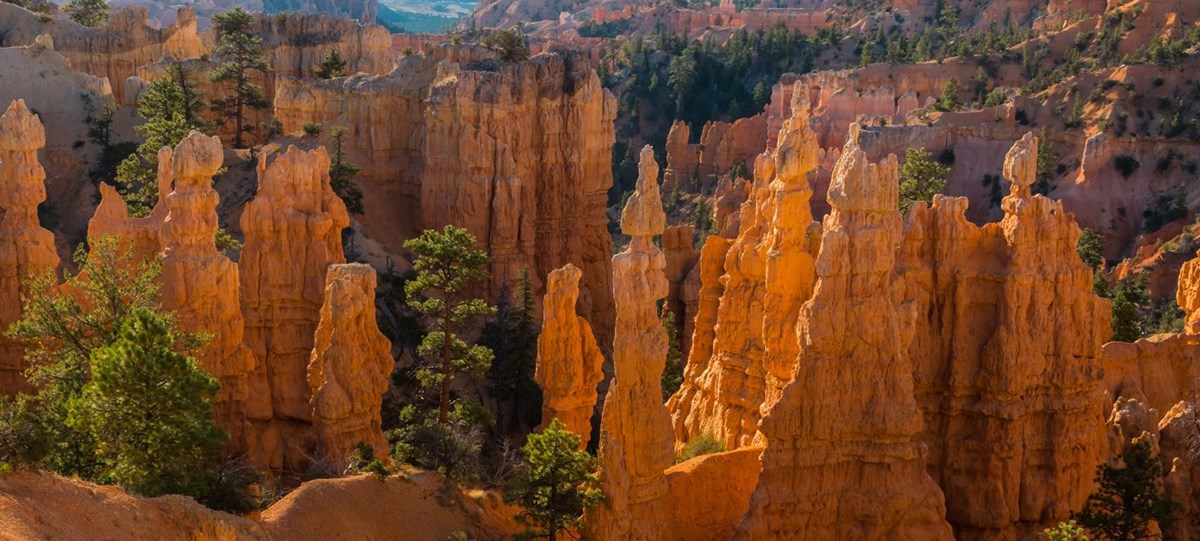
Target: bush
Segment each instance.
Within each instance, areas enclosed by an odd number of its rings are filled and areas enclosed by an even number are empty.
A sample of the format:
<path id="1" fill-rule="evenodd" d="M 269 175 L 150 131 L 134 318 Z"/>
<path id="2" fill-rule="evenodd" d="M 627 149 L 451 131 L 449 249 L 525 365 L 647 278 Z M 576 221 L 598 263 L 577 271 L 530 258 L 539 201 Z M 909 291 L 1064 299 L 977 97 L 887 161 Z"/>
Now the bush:
<path id="1" fill-rule="evenodd" d="M 423 469 L 438 472 L 457 482 L 467 482 L 475 480 L 479 473 L 479 458 L 482 445 L 482 433 L 478 427 L 457 421 L 444 423 L 430 422 L 412 424 L 395 430 L 389 435 L 394 441 L 393 459 Z"/>
<path id="2" fill-rule="evenodd" d="M 725 444 L 708 434 L 702 434 L 686 442 L 683 450 L 676 458 L 677 463 L 683 462 L 700 456 L 722 452 L 726 451 Z"/>
<path id="3" fill-rule="evenodd" d="M 1153 455 L 1149 442 L 1142 441 L 1128 446 L 1122 453 L 1120 466 L 1100 464 L 1096 480 L 1101 489 L 1089 496 L 1083 510 L 1073 518 L 1089 531 L 1103 535 L 1106 539 L 1121 540 L 1151 539 L 1151 523 L 1156 522 L 1161 526 L 1169 526 L 1180 509 L 1180 505 L 1162 492 L 1162 467 L 1158 458 Z"/>
<path id="4" fill-rule="evenodd" d="M 365 442 L 360 441 L 348 459 L 347 467 L 345 473 L 349 475 L 360 473 L 369 473 L 373 475 L 378 479 L 383 480 L 390 474 L 390 470 L 386 464 L 381 460 L 375 457 L 374 448 Z"/>
<path id="5" fill-rule="evenodd" d="M 1123 177 L 1128 178 L 1140 167 L 1140 162 L 1132 156 L 1128 155 L 1121 155 L 1114 157 L 1113 163 L 1114 167 Z"/>
<path id="6" fill-rule="evenodd" d="M 304 136 L 315 137 L 321 134 L 322 128 L 321 123 L 309 122 L 302 125 L 302 128 Z"/>
<path id="7" fill-rule="evenodd" d="M 507 62 L 519 62 L 528 59 L 530 52 L 525 42 L 524 37 L 516 32 L 509 30 L 494 30 L 486 35 L 480 42 L 480 44 L 499 53 L 502 59 Z"/>

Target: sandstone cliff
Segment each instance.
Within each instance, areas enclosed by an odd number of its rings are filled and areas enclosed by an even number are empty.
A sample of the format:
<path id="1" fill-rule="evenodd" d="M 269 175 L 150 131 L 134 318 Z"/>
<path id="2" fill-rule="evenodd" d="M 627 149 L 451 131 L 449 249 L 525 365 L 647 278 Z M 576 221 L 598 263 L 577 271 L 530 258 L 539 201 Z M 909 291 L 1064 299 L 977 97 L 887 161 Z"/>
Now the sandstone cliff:
<path id="1" fill-rule="evenodd" d="M 40 226 L 37 208 L 46 198 L 45 173 L 37 158 L 38 150 L 45 146 L 44 128 L 37 116 L 30 112 L 22 99 L 9 104 L 5 113 L 0 118 L 0 328 L 6 329 L 22 315 L 21 295 L 25 292 L 25 281 L 44 273 L 56 270 L 59 263 L 53 234 Z M 31 389 L 23 375 L 27 367 L 20 344 L 6 337 L 0 337 L 0 396 Z"/>
<path id="2" fill-rule="evenodd" d="M 901 218 L 897 208 L 897 162 L 894 156 L 878 164 L 868 163 L 853 132 L 835 171 L 828 196 L 833 210 L 825 219 L 822 243 L 816 263 L 817 282 L 811 299 L 801 309 L 798 329 L 799 349 L 793 381 L 759 426 L 768 444 L 761 457 L 762 471 L 748 511 L 734 539 L 953 539 L 946 520 L 943 493 L 924 470 L 923 446 L 919 442 L 923 421 L 913 394 L 913 363 L 904 347 L 912 338 L 911 330 L 895 315 L 902 314 L 900 278 L 894 271 L 896 245 L 901 241 Z"/>
<path id="3" fill-rule="evenodd" d="M 174 312 L 181 327 L 189 331 L 209 335 L 210 339 L 195 355 L 201 366 L 220 381 L 221 387 L 214 401 L 214 417 L 230 434 L 229 450 L 239 455 L 248 451 L 249 424 L 247 419 L 266 419 L 270 417 L 270 397 L 249 387 L 248 376 L 260 368 L 257 360 L 243 342 L 244 328 L 239 296 L 240 286 L 237 265 L 216 249 L 218 193 L 212 188 L 212 178 L 222 165 L 223 153 L 220 140 L 194 131 L 172 151 L 165 148 L 160 152 L 159 191 L 171 190 L 157 207 L 166 207 L 157 236 L 161 246 L 162 267 L 160 296 L 163 308 Z"/>
<path id="4" fill-rule="evenodd" d="M 598 399 L 597 387 L 603 376 L 601 368 L 604 360 L 591 329 L 586 320 L 576 314 L 581 271 L 569 263 L 562 268 L 551 272 L 546 280 L 546 293 L 542 306 L 542 326 L 537 345 L 537 362 L 534 377 L 543 391 L 542 421 L 541 428 L 545 428 L 556 418 L 570 431 L 580 436 L 581 446 L 586 447 L 591 437 L 591 418 Z"/>
<path id="5" fill-rule="evenodd" d="M 375 317 L 375 301 L 376 277 L 374 269 L 364 264 L 330 265 L 326 278 L 325 296 L 314 340 L 315 344 L 307 368 L 307 382 L 311 391 L 312 421 L 317 438 L 315 459 L 338 469 L 344 468 L 346 459 L 360 442 L 373 446 L 376 456 L 385 457 L 391 455 L 381 428 L 382 395 L 387 389 L 394 362 L 391 355 L 391 344 L 378 328 Z"/>
<path id="6" fill-rule="evenodd" d="M 492 52 L 466 46 L 444 46 L 428 54 L 401 57 L 395 70 L 384 76 L 353 77 L 332 81 L 306 81 L 279 76 L 274 110 L 288 131 L 298 131 L 307 121 L 350 128 L 346 141 L 349 159 L 364 168 L 359 183 L 364 193 L 365 227 L 372 238 L 399 254 L 402 242 L 426 228 L 439 228 L 448 222 L 469 229 L 492 256 L 492 295 L 498 295 L 501 283 L 515 281 L 527 266 L 538 293 L 545 293 L 541 282 L 549 272 L 570 262 L 582 270 L 581 312 L 591 323 L 603 350 L 611 344 L 613 308 L 609 284 L 611 245 L 605 217 L 606 195 L 612 183 L 611 156 L 615 102 L 591 69 L 572 54 L 543 54 L 521 63 L 501 63 Z"/>
<path id="7" fill-rule="evenodd" d="M 340 232 L 350 223 L 344 204 L 333 192 L 328 181 L 329 158 L 323 148 L 305 152 L 291 146 L 268 167 L 265 155 L 259 160 L 259 192 L 243 211 L 241 225 L 246 238 L 240 259 L 242 313 L 245 319 L 246 344 L 261 362 L 260 369 L 250 376 L 251 393 L 267 393 L 271 398 L 271 421 L 256 431 L 256 441 L 251 442 L 252 455 L 258 462 L 276 469 L 285 467 L 300 470 L 307 464 L 306 451 L 312 448 L 310 390 L 306 375 L 324 298 L 326 267 L 344 262 Z"/>
<path id="8" fill-rule="evenodd" d="M 667 262 L 652 238 L 663 233 L 666 219 L 659 194 L 659 170 L 650 147 L 641 150 L 638 184 L 621 213 L 621 230 L 632 239 L 625 251 L 613 256 L 613 291 L 616 302 L 616 332 L 613 347 L 614 377 L 609 386 L 601 421 L 599 451 L 601 486 L 607 498 L 585 515 L 585 523 L 588 539 L 599 540 L 657 541 L 670 534 L 662 521 L 669 486 L 664 471 L 672 463 L 671 419 L 661 399 L 661 375 L 665 366 L 668 346 L 666 333 L 659 321 L 656 303 L 667 296 L 668 284 L 663 272 Z"/>
<path id="9" fill-rule="evenodd" d="M 1008 153 L 1003 168 L 1012 190 L 1003 202 L 1004 220 L 978 228 L 966 220 L 967 199 L 936 197 L 932 209 L 918 204 L 909 214 L 899 266 L 908 288 L 904 309 L 914 316 L 915 339 L 906 351 L 915 364 L 915 394 L 925 414 L 929 472 L 946 493 L 948 517 L 960 539 L 1022 538 L 1065 519 L 1070 511 L 1079 509 L 1090 492 L 1096 465 L 1104 458 L 1101 344 L 1110 336 L 1108 302 L 1091 293 L 1091 273 L 1074 252 L 1080 231 L 1061 203 L 1029 193 L 1035 177 L 1037 140 L 1027 133 Z M 965 441 L 981 442 L 977 445 L 960 445 Z"/>

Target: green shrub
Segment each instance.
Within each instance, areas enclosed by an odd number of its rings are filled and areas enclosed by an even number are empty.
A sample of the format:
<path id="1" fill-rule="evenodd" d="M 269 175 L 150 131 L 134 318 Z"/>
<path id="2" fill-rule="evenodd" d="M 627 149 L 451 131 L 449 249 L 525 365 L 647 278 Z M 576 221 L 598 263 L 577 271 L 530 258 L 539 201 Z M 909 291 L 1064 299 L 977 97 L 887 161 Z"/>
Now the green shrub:
<path id="1" fill-rule="evenodd" d="M 312 122 L 308 122 L 303 124 L 302 128 L 304 136 L 314 137 L 319 136 L 322 130 L 322 127 L 320 123 Z"/>
<path id="2" fill-rule="evenodd" d="M 723 452 L 726 450 L 724 443 L 720 441 L 708 434 L 702 434 L 688 441 L 682 451 L 676 458 L 677 463 L 683 462 L 700 456 Z"/>

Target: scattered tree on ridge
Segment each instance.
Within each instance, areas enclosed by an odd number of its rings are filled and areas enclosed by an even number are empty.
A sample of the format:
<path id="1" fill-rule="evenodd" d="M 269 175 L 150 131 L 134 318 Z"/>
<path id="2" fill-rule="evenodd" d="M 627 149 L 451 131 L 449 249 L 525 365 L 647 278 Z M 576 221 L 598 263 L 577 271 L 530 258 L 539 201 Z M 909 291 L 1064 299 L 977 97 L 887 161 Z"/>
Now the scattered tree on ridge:
<path id="1" fill-rule="evenodd" d="M 604 496 L 598 485 L 595 459 L 585 451 L 579 450 L 580 437 L 567 430 L 556 418 L 542 433 L 530 435 L 520 452 L 526 467 L 505 499 L 510 503 L 519 505 L 522 510 L 516 519 L 529 528 L 525 534 L 532 539 L 541 538 L 556 541 L 560 533 L 577 525 L 585 510 L 598 504 Z"/>
<path id="2" fill-rule="evenodd" d="M 251 80 L 255 73 L 262 74 L 268 72 L 270 68 L 263 56 L 262 38 L 253 33 L 254 17 L 239 6 L 230 11 L 213 15 L 213 27 L 216 32 L 218 44 L 214 56 L 221 63 L 208 74 L 210 82 L 228 85 L 228 96 L 212 100 L 212 107 L 228 121 L 232 120 L 235 124 L 234 147 L 244 148 L 244 134 L 252 131 L 255 127 L 246 122 L 246 117 L 250 110 L 264 110 L 269 104 L 261 88 Z"/>
<path id="3" fill-rule="evenodd" d="M 900 170 L 899 205 L 901 213 L 907 214 L 908 210 L 914 202 L 921 201 L 931 203 L 934 195 L 942 193 L 946 186 L 946 180 L 949 173 L 949 168 L 931 159 L 929 150 L 922 148 L 908 148 L 906 152 L 906 159 Z"/>

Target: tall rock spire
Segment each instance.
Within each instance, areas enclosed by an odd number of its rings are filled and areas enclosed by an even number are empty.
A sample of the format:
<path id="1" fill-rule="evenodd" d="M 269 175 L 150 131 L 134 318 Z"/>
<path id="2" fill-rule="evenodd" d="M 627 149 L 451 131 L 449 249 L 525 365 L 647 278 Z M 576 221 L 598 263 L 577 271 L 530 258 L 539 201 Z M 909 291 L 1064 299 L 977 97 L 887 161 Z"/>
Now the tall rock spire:
<path id="1" fill-rule="evenodd" d="M 653 237 L 663 233 L 666 222 L 658 187 L 659 169 L 650 146 L 641 150 L 638 185 L 621 213 L 621 229 L 631 239 L 627 249 L 613 257 L 613 290 L 616 308 L 616 323 L 613 350 L 615 375 L 607 393 L 601 423 L 599 458 L 605 501 L 586 516 L 588 539 L 599 540 L 657 541 L 663 538 L 662 508 L 668 487 L 664 471 L 673 460 L 670 416 L 662 400 L 661 378 L 668 351 L 667 335 L 658 317 L 657 302 L 667 296 L 669 286 L 664 271 L 666 265 L 664 253 L 654 244 Z"/>
<path id="2" fill-rule="evenodd" d="M 15 100 L 0 118 L 0 328 L 6 329 L 21 316 L 22 306 L 20 297 L 29 278 L 55 269 L 59 262 L 52 233 L 40 226 L 36 207 L 46 199 L 45 172 L 37 158 L 38 150 L 45 146 L 45 130 L 38 117 L 29 111 L 23 100 Z M 0 395 L 32 390 L 24 376 L 26 365 L 20 343 L 0 335 Z"/>
<path id="3" fill-rule="evenodd" d="M 550 273 L 547 279 L 543 308 L 543 319 L 541 332 L 538 337 L 535 379 L 543 390 L 542 429 L 556 418 L 569 430 L 580 436 L 581 445 L 586 446 L 591 435 L 591 417 L 598 399 L 597 386 L 603 376 L 601 368 L 604 360 L 588 322 L 576 314 L 581 271 L 570 263 Z"/>

